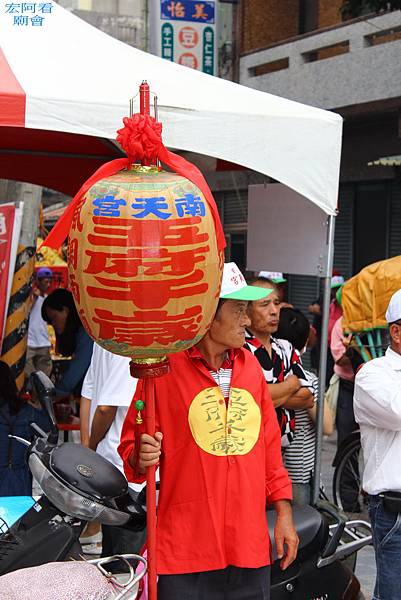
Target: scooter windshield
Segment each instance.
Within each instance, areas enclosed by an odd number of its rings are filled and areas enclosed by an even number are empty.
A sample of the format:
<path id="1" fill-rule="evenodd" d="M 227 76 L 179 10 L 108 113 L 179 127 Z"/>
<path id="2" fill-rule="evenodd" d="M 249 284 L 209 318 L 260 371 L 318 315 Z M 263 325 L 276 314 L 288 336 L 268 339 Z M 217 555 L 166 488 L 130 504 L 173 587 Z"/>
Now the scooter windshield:
<path id="1" fill-rule="evenodd" d="M 47 498 L 60 510 L 69 515 L 88 521 L 97 521 L 103 524 L 110 525 L 122 525 L 128 522 L 130 516 L 126 513 L 105 506 L 100 503 L 83 496 L 70 489 L 54 476 L 52 472 L 47 469 L 38 456 L 32 453 L 29 457 L 29 466 L 33 476 L 39 484 Z"/>

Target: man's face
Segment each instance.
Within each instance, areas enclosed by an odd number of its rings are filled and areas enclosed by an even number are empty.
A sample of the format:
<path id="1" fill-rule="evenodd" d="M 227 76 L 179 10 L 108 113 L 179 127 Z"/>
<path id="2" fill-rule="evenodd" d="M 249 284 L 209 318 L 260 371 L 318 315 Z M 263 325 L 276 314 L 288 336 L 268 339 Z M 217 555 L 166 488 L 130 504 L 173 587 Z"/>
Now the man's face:
<path id="1" fill-rule="evenodd" d="M 396 323 L 391 324 L 390 326 L 391 348 L 396 352 L 401 355 L 401 322 L 400 320 L 400 324 Z"/>
<path id="2" fill-rule="evenodd" d="M 267 297 L 257 301 L 250 302 L 248 308 L 248 315 L 251 321 L 250 330 L 256 334 L 258 333 L 271 335 L 277 331 L 279 323 L 280 309 L 280 298 L 275 288 Z M 258 282 L 258 286 L 262 285 Z M 269 287 L 264 285 L 261 287 Z"/>
<path id="3" fill-rule="evenodd" d="M 60 336 L 65 330 L 69 311 L 68 307 L 63 307 L 60 311 L 50 307 L 46 307 L 46 316 L 48 321 L 53 327 L 56 333 Z"/>
<path id="4" fill-rule="evenodd" d="M 46 293 L 50 287 L 51 283 L 51 278 L 49 277 L 42 277 L 37 280 L 37 286 L 41 293 Z"/>
<path id="5" fill-rule="evenodd" d="M 245 342 L 245 329 L 249 326 L 250 321 L 247 315 L 247 310 L 248 302 L 237 300 L 226 300 L 221 306 L 213 321 L 208 333 L 211 340 L 217 344 L 226 348 L 239 348 L 243 346 Z"/>

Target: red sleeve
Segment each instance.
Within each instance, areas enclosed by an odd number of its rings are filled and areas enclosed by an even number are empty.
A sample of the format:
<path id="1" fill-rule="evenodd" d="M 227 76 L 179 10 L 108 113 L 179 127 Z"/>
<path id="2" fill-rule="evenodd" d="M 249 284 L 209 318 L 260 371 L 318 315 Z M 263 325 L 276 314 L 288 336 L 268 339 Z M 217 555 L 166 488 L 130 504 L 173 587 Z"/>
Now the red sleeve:
<path id="1" fill-rule="evenodd" d="M 283 466 L 281 450 L 281 434 L 273 404 L 268 387 L 263 379 L 262 392 L 262 400 L 261 404 L 263 420 L 265 448 L 266 457 L 265 461 L 266 467 L 266 497 L 269 504 L 279 500 L 292 500 L 292 484 L 287 471 Z"/>
<path id="2" fill-rule="evenodd" d="M 139 440 L 136 440 L 135 434 L 138 433 L 138 426 L 135 422 L 137 412 L 135 408 L 135 400 L 143 397 L 143 380 L 138 380 L 138 382 L 134 396 L 124 421 L 121 433 L 120 443 L 118 447 L 118 451 L 123 461 L 123 466 L 125 475 L 128 481 L 134 483 L 143 483 L 146 479 L 146 474 L 139 474 L 130 464 L 129 460 Z M 142 427 L 140 433 L 144 433 L 144 427 Z"/>

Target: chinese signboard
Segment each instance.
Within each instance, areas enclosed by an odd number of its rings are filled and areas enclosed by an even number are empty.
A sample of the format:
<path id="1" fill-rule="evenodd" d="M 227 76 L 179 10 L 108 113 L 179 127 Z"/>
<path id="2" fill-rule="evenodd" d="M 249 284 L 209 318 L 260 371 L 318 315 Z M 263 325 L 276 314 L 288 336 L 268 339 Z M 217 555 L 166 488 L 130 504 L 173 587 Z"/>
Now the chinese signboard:
<path id="1" fill-rule="evenodd" d="M 11 17 L 14 26 L 31 26 L 42 27 L 45 21 L 46 17 L 52 13 L 52 2 L 45 3 L 43 2 L 34 2 L 14 3 L 10 2 L 5 4 L 5 13 Z"/>
<path id="2" fill-rule="evenodd" d="M 151 0 L 150 4 L 151 14 L 151 30 L 152 52 L 170 61 L 213 75 L 217 75 L 217 51 L 216 32 L 217 2 L 213 1 L 187 0 Z"/>

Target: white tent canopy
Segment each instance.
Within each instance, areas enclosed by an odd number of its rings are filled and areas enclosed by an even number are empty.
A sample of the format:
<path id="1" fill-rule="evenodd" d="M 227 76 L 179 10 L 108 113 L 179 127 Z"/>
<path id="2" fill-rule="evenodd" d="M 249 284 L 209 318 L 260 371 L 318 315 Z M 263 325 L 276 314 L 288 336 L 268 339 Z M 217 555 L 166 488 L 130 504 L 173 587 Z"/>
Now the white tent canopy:
<path id="1" fill-rule="evenodd" d="M 123 116 L 127 116 L 129 98 L 135 95 L 142 80 L 147 80 L 159 103 L 159 118 L 163 124 L 163 140 L 167 146 L 210 156 L 239 164 L 272 177 L 305 196 L 329 214 L 334 214 L 336 209 L 341 145 L 342 119 L 338 115 L 251 89 L 189 69 L 135 49 L 105 34 L 51 1 L 51 12 L 41 14 L 44 19 L 41 26 L 31 25 L 32 14 L 23 13 L 29 17 L 28 25 L 13 24 L 18 13 L 9 13 L 7 0 L 0 0 L 0 126 L 18 126 L 31 129 L 75 133 L 114 139 Z M 18 114 L 18 101 L 25 95 L 24 115 Z M 0 127 L 0 148 L 2 131 Z"/>

